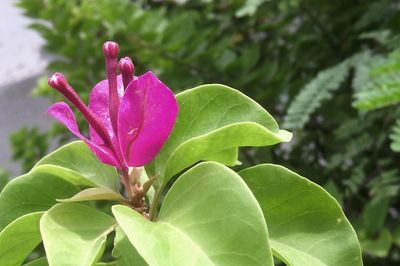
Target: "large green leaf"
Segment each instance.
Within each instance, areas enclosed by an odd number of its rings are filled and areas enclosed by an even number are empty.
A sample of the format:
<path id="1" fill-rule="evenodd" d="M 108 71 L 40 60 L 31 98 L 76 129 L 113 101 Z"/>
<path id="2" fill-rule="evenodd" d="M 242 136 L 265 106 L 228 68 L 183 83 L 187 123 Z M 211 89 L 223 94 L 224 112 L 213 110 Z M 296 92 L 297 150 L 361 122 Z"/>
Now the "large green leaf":
<path id="1" fill-rule="evenodd" d="M 319 186 L 289 170 L 281 166 L 269 164 L 265 164 L 246 169 L 239 172 L 255 195 L 262 209 L 269 228 L 270 241 L 274 254 L 289 265 L 313 266 L 332 265 L 351 266 L 362 265 L 362 261 L 360 247 L 355 233 L 336 200 Z"/>
<path id="2" fill-rule="evenodd" d="M 120 182 L 115 168 L 106 165 L 100 162 L 89 149 L 83 141 L 76 141 L 62 147 L 51 153 L 39 161 L 35 167 L 42 165 L 53 165 L 67 169 L 74 172 L 84 179 L 87 179 L 88 185 L 92 183 L 92 186 L 101 186 L 110 188 L 115 191 L 119 191 Z"/>
<path id="3" fill-rule="evenodd" d="M 262 212 L 254 196 L 240 177 L 230 169 L 218 163 L 208 162 L 199 164 L 186 172 L 177 180 L 167 194 L 161 207 L 160 214 L 156 222 L 152 222 L 127 207 L 119 205 L 113 207 L 113 212 L 120 226 L 139 253 L 149 265 L 203 265 L 273 265 L 271 251 L 269 246 L 267 229 Z"/>
<path id="4" fill-rule="evenodd" d="M 68 198 L 79 192 L 79 188 L 62 178 L 66 173 L 65 171 L 44 165 L 34 169 L 25 175 L 18 177 L 9 182 L 0 194 L 0 227 L 4 227 L 17 218 L 21 216 L 29 213 L 47 210 L 57 203 L 56 199 L 64 198 Z"/>
<path id="5" fill-rule="evenodd" d="M 117 259 L 116 264 L 119 266 L 146 266 L 148 265 L 138 253 L 125 234 L 120 227 L 116 227 L 116 233 L 114 241 L 114 248 L 112 252 L 113 257 Z"/>
<path id="6" fill-rule="evenodd" d="M 115 229 L 116 223 L 113 218 L 103 213 L 85 205 L 70 203 L 61 203 L 52 208 L 44 214 L 40 222 L 40 228 L 49 264 L 59 266 L 67 265 L 82 266 L 91 265 L 97 261 L 104 251 L 107 235 Z"/>
<path id="7" fill-rule="evenodd" d="M 41 212 L 34 213 L 28 214 L 19 218 L 13 222 L 8 225 L 0 234 L 0 265 L 9 265 L 7 266 L 21 265 L 26 258 L 32 251 L 41 241 L 41 238 L 39 228 L 39 221 L 43 213 Z"/>
<path id="8" fill-rule="evenodd" d="M 177 94 L 177 100 L 179 104 L 179 115 L 173 131 L 167 142 L 157 157 L 147 169 L 153 174 L 160 174 L 156 184 L 159 188 L 156 194 L 156 198 L 165 184 L 175 174 L 201 160 L 213 160 L 228 165 L 234 165 L 237 161 L 237 148 L 241 146 L 268 146 L 284 141 L 290 141 L 291 133 L 279 129 L 277 124 L 270 114 L 254 101 L 237 90 L 221 85 L 214 84 L 212 85 L 205 85 Z"/>

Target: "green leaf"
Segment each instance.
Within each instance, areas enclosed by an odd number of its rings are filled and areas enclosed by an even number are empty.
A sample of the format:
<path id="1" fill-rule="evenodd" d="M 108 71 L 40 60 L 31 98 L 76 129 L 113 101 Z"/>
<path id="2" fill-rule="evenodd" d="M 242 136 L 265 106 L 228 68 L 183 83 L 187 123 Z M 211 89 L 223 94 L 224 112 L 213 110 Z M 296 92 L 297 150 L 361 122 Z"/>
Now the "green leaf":
<path id="1" fill-rule="evenodd" d="M 392 237 L 390 231 L 384 228 L 380 233 L 377 238 L 373 239 L 371 238 L 365 238 L 365 239 L 360 236 L 362 248 L 364 252 L 374 256 L 383 258 L 387 256 L 390 250 L 392 243 Z"/>
<path id="2" fill-rule="evenodd" d="M 67 169 L 75 173 L 85 179 L 87 179 L 88 184 L 94 184 L 101 187 L 107 187 L 115 191 L 119 192 L 120 183 L 116 169 L 100 162 L 89 149 L 83 141 L 77 141 L 66 145 L 49 154 L 37 163 L 36 167 L 42 165 L 53 165 Z"/>
<path id="3" fill-rule="evenodd" d="M 65 199 L 57 199 L 57 201 L 62 202 L 78 202 L 82 201 L 99 200 L 123 201 L 124 201 L 124 197 L 120 194 L 106 187 L 95 187 L 93 188 L 89 188 L 82 191 L 73 196 L 73 197 Z"/>
<path id="4" fill-rule="evenodd" d="M 331 180 L 327 182 L 324 187 L 325 190 L 338 201 L 338 203 L 342 206 L 343 199 L 343 195 L 339 189 L 332 180 Z"/>
<path id="5" fill-rule="evenodd" d="M 161 207 L 160 214 L 156 222 L 151 222 L 136 212 L 125 206 L 117 205 L 112 208 L 114 215 L 125 234 L 146 262 L 150 265 L 230 265 L 273 265 L 272 256 L 268 241 L 268 233 L 262 212 L 254 196 L 240 177 L 230 169 L 218 163 L 207 162 L 198 164 L 179 177 L 168 192 Z"/>
<path id="6" fill-rule="evenodd" d="M 32 261 L 28 263 L 24 264 L 24 266 L 47 266 L 49 265 L 47 261 L 47 258 L 45 257 L 41 257 L 43 258 L 39 258 Z"/>
<path id="7" fill-rule="evenodd" d="M 40 229 L 49 264 L 58 266 L 69 265 L 91 265 L 99 259 L 104 251 L 107 235 L 113 231 L 116 225 L 115 220 L 111 217 L 86 205 L 70 203 L 61 203 L 52 208 L 44 214 L 40 222 Z"/>
<path id="8" fill-rule="evenodd" d="M 48 164 L 43 164 L 41 165 L 36 166 L 30 171 L 35 171 L 39 169 L 41 170 L 46 169 L 45 171 L 52 173 L 56 173 L 60 176 L 59 177 L 72 184 L 79 187 L 96 187 L 97 185 L 96 183 L 89 179 L 72 170 L 62 167 L 54 165 Z"/>
<path id="9" fill-rule="evenodd" d="M 116 229 L 116 235 L 114 241 L 114 248 L 112 252 L 112 256 L 116 259 L 117 259 L 117 265 L 120 266 L 142 266 L 140 265 L 146 266 L 148 265 L 138 253 L 133 245 L 132 245 L 127 237 L 120 227 L 118 226 Z"/>
<path id="10" fill-rule="evenodd" d="M 179 104 L 179 115 L 173 131 L 167 142 L 157 157 L 147 169 L 152 174 L 160 174 L 156 184 L 159 188 L 155 194 L 159 194 L 162 188 L 172 176 L 201 160 L 214 160 L 227 165 L 235 165 L 237 161 L 237 148 L 241 146 L 268 146 L 291 139 L 291 133 L 279 129 L 276 122 L 269 113 L 253 100 L 236 90 L 222 85 L 214 84 L 205 85 L 177 94 L 177 100 Z"/>
<path id="11" fill-rule="evenodd" d="M 30 172 L 22 176 L 16 178 L 9 182 L 0 194 L 0 226 L 4 227 L 17 218 L 21 216 L 29 213 L 47 210 L 57 203 L 56 199 L 61 198 L 68 198 L 79 192 L 79 188 L 62 178 L 65 173 L 64 171 L 43 165 L 34 169 Z"/>
<path id="12" fill-rule="evenodd" d="M 281 166 L 269 164 L 265 164 L 246 169 L 239 172 L 255 195 L 262 209 L 269 228 L 270 242 L 275 255 L 289 265 L 334 265 L 349 266 L 362 265 L 361 251 L 356 235 L 337 201 L 319 186 L 289 170 Z"/>
<path id="13" fill-rule="evenodd" d="M 390 201 L 390 197 L 378 195 L 368 201 L 365 206 L 362 216 L 363 227 L 366 231 L 368 235 L 377 235 L 385 223 L 386 217 L 388 214 L 388 210 Z"/>
<path id="14" fill-rule="evenodd" d="M 41 238 L 39 228 L 39 221 L 43 213 L 41 212 L 34 213 L 28 214 L 19 218 L 13 222 L 8 225 L 0 234 L 0 265 L 21 265 L 26 258 L 41 241 Z"/>

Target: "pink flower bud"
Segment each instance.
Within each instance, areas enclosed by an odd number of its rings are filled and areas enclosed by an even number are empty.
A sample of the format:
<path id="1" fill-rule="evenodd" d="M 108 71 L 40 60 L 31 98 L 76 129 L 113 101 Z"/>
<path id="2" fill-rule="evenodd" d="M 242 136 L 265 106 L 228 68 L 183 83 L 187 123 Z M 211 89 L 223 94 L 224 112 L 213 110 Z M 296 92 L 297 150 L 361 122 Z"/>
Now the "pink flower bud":
<path id="1" fill-rule="evenodd" d="M 107 78 L 109 86 L 109 103 L 110 101 L 109 110 L 111 123 L 115 133 L 117 131 L 118 112 L 119 106 L 119 102 L 120 100 L 118 95 L 117 80 L 117 61 L 118 51 L 119 47 L 117 43 L 110 41 L 106 41 L 103 46 L 103 53 L 105 58 Z"/>
<path id="2" fill-rule="evenodd" d="M 119 62 L 119 68 L 121 72 L 122 75 L 131 76 L 133 75 L 134 71 L 134 66 L 131 59 L 132 58 L 126 57 L 122 58 L 121 58 Z"/>
<path id="3" fill-rule="evenodd" d="M 119 47 L 117 43 L 116 42 L 108 41 L 104 43 L 103 48 L 103 53 L 105 57 L 113 58 L 117 58 L 118 54 Z"/>
<path id="4" fill-rule="evenodd" d="M 62 74 L 57 72 L 58 73 L 54 73 L 48 80 L 48 84 L 53 88 L 57 90 L 63 90 L 67 88 L 67 82 L 65 78 Z"/>
<path id="5" fill-rule="evenodd" d="M 119 68 L 122 75 L 124 88 L 126 91 L 126 89 L 131 81 L 133 80 L 134 66 L 131 59 L 132 58 L 126 57 L 122 58 L 121 58 L 119 62 Z"/>

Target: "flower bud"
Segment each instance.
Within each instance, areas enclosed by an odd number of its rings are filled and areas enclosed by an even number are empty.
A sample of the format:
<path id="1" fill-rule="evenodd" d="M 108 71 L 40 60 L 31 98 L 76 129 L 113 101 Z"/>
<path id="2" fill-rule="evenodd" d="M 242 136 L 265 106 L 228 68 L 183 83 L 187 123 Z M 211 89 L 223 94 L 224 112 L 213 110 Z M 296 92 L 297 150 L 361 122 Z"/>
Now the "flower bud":
<path id="1" fill-rule="evenodd" d="M 134 66 L 131 59 L 132 58 L 126 57 L 122 58 L 121 58 L 119 62 L 119 67 L 120 71 L 123 76 L 125 75 L 128 76 L 132 76 L 134 72 Z"/>
<path id="2" fill-rule="evenodd" d="M 123 82 L 124 90 L 126 90 L 130 82 L 133 80 L 134 66 L 131 59 L 128 57 L 123 57 L 125 58 L 121 58 L 119 62 L 119 68 L 122 76 Z"/>
<path id="3" fill-rule="evenodd" d="M 105 57 L 113 58 L 117 58 L 118 54 L 119 47 L 117 43 L 116 42 L 108 41 L 104 43 L 103 48 L 103 53 Z"/>
<path id="4" fill-rule="evenodd" d="M 53 88 L 60 91 L 61 90 L 65 90 L 67 87 L 67 82 L 65 78 L 62 74 L 57 72 L 58 73 L 54 73 L 48 80 L 48 84 Z"/>

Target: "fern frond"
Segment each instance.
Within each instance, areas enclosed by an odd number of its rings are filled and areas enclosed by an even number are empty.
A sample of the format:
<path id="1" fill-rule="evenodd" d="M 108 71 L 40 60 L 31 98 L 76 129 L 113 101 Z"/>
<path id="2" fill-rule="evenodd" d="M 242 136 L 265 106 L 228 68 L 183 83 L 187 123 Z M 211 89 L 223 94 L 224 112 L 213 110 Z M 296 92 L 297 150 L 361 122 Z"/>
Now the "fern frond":
<path id="1" fill-rule="evenodd" d="M 284 127 L 291 129 L 301 128 L 308 122 L 311 115 L 321 105 L 323 101 L 332 98 L 335 90 L 339 89 L 342 83 L 346 78 L 351 67 L 354 68 L 354 78 L 352 81 L 352 85 L 355 91 L 362 90 L 364 85 L 369 79 L 370 69 L 378 62 L 384 61 L 383 57 L 378 55 L 374 55 L 368 50 L 356 54 L 337 65 L 321 72 L 312 80 L 302 88 L 300 92 L 290 105 L 286 116 L 284 120 Z"/>
<path id="2" fill-rule="evenodd" d="M 368 185 L 369 191 L 370 189 L 369 193 L 371 196 L 375 196 L 386 197 L 384 196 L 393 197 L 397 195 L 400 189 L 399 174 L 399 173 L 397 169 L 389 169 L 385 171 L 380 175 L 372 180 Z"/>
<path id="3" fill-rule="evenodd" d="M 382 112 L 375 112 L 373 113 L 364 114 L 360 114 L 355 118 L 349 118 L 345 120 L 334 130 L 334 134 L 335 140 L 340 141 L 349 141 L 353 142 L 353 139 L 358 137 L 369 130 L 370 127 L 375 127 L 377 122 L 382 119 Z"/>
<path id="4" fill-rule="evenodd" d="M 302 128 L 309 120 L 311 114 L 321 105 L 323 101 L 331 98 L 334 91 L 338 89 L 347 76 L 350 65 L 347 60 L 339 64 L 323 71 L 318 73 L 317 77 L 303 87 L 300 92 L 291 104 L 288 110 L 288 112 L 284 120 L 284 128 L 293 129 Z"/>
<path id="5" fill-rule="evenodd" d="M 391 140 L 391 146 L 390 146 L 392 150 L 396 152 L 400 152 L 400 119 L 398 119 L 392 129 L 392 133 L 389 136 L 389 137 Z"/>
<path id="6" fill-rule="evenodd" d="M 354 57 L 351 62 L 352 66 L 354 69 L 354 76 L 352 81 L 352 85 L 354 92 L 358 93 L 359 92 L 368 89 L 364 84 L 369 84 L 372 80 L 370 73 L 373 68 L 378 65 L 382 64 L 387 59 L 383 56 L 379 55 L 374 55 L 368 50 L 363 53 L 359 54 L 359 56 Z"/>
<path id="7" fill-rule="evenodd" d="M 374 31 L 363 33 L 358 37 L 362 40 L 368 39 L 373 40 L 389 49 L 390 50 L 394 50 L 398 49 L 400 42 L 400 35 L 398 34 L 394 34 L 393 31 L 386 29 L 382 30 Z"/>
<path id="8" fill-rule="evenodd" d="M 355 95 L 355 101 L 353 105 L 358 109 L 367 110 L 371 110 L 395 104 L 400 102 L 400 53 L 399 51 L 391 53 L 385 61 L 372 68 L 369 73 L 370 79 L 364 84 L 364 88 L 360 89 Z"/>
<path id="9" fill-rule="evenodd" d="M 366 177 L 365 173 L 364 168 L 367 163 L 367 160 L 363 160 L 358 164 L 353 166 L 352 168 L 351 175 L 346 179 L 342 182 L 345 187 L 345 194 L 348 194 L 346 195 L 357 193 L 359 189 L 365 181 Z"/>
<path id="10" fill-rule="evenodd" d="M 364 133 L 356 138 L 351 142 L 346 145 L 341 151 L 340 153 L 335 153 L 328 159 L 326 167 L 329 171 L 339 168 L 342 170 L 348 170 L 354 168 L 353 162 L 354 158 L 363 154 L 368 150 L 372 148 L 373 144 L 374 144 L 373 139 L 368 133 Z"/>
<path id="11" fill-rule="evenodd" d="M 388 45 L 390 42 L 392 38 L 392 32 L 389 30 L 386 29 L 384 30 L 373 31 L 369 32 L 363 33 L 358 37 L 361 39 L 371 39 L 383 45 Z"/>

